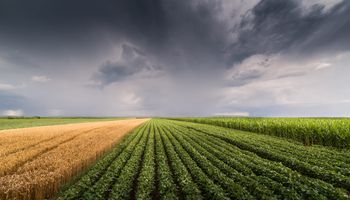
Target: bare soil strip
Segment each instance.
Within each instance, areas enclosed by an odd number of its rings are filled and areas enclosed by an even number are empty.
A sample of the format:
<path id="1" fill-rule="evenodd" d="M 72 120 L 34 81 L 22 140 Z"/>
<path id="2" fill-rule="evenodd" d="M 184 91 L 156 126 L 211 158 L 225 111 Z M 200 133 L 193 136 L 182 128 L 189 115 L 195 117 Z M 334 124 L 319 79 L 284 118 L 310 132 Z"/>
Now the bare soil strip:
<path id="1" fill-rule="evenodd" d="M 63 184 L 68 182 L 71 178 L 91 165 L 107 151 L 113 147 L 124 135 L 149 119 L 132 119 L 130 120 L 124 120 L 63 125 L 16 129 L 4 131 L 0 131 L 0 154 L 2 158 L 0 161 L 0 199 L 43 199 L 48 198 L 55 194 Z"/>

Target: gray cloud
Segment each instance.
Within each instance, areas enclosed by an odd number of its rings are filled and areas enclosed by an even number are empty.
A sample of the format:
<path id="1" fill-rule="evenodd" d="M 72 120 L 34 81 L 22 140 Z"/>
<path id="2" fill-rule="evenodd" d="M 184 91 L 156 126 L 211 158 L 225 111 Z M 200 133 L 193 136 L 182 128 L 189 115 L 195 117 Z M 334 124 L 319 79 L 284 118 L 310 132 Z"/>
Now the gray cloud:
<path id="1" fill-rule="evenodd" d="M 114 43 L 126 41 L 136 44 L 144 51 L 148 53 L 159 54 L 165 61 L 179 65 L 178 56 L 183 56 L 182 60 L 194 66 L 205 63 L 197 61 L 207 57 L 215 58 L 220 54 L 220 50 L 225 41 L 223 29 L 223 25 L 215 18 L 221 7 L 218 1 L 199 2 L 193 1 L 168 1 L 158 0 L 154 1 L 144 0 L 135 1 L 125 0 L 112 1 L 104 0 L 98 2 L 90 0 L 86 1 L 78 0 L 73 2 L 66 0 L 49 2 L 40 0 L 25 2 L 15 0 L 0 2 L 0 42 L 6 47 L 18 49 L 47 56 L 53 54 L 57 57 L 71 54 L 78 55 L 95 54 L 97 50 L 109 48 Z"/>
<path id="2" fill-rule="evenodd" d="M 263 113 L 263 107 L 276 113 L 284 106 L 273 106 L 282 102 L 292 102 L 293 98 L 298 95 L 298 90 L 294 90 L 296 83 L 287 82 L 286 79 L 313 84 L 304 80 L 314 73 L 316 77 L 336 89 L 341 83 L 333 84 L 332 78 L 342 73 L 338 66 L 345 66 L 349 57 L 335 58 L 349 50 L 350 21 L 350 2 L 345 0 L 329 4 L 330 0 L 316 0 L 311 2 L 329 2 L 325 5 L 296 0 L 260 0 L 242 1 L 220 0 L 190 0 L 186 1 L 170 0 L 102 0 L 97 2 L 92 0 L 58 1 L 34 0 L 30 1 L 12 0 L 0 1 L 0 80 L 12 85 L 27 84 L 26 88 L 15 89 L 15 92 L 32 101 L 30 105 L 27 100 L 11 105 L 10 97 L 5 95 L 0 96 L 0 103 L 3 108 L 23 105 L 25 113 L 47 113 L 47 110 L 62 110 L 66 114 L 88 114 L 139 113 L 165 115 L 169 114 L 206 115 L 213 113 L 232 113 L 236 112 Z M 43 84 L 34 83 L 30 77 L 46 75 L 51 80 Z M 330 62 L 332 69 L 318 70 L 313 65 Z M 348 79 L 342 76 L 342 85 L 346 85 Z M 326 76 L 331 70 L 336 71 L 336 75 Z M 246 62 L 260 56 L 263 58 L 252 62 Z M 337 97 L 347 99 L 347 94 L 343 96 L 339 93 Z M 95 87 L 85 87 L 90 81 Z M 228 93 L 222 94 L 228 87 L 232 87 Z M 300 97 L 296 99 L 300 102 L 306 100 Z M 302 94 L 308 94 L 313 92 L 306 91 Z M 345 63 L 336 64 L 340 60 Z"/>
<path id="3" fill-rule="evenodd" d="M 159 65 L 153 63 L 147 58 L 146 54 L 134 46 L 127 44 L 122 45 L 121 57 L 119 61 L 115 62 L 108 61 L 101 65 L 97 72 L 93 76 L 93 80 L 97 81 L 97 83 L 101 86 L 107 85 L 112 83 L 117 82 L 124 80 L 129 77 L 134 75 L 143 73 L 147 76 L 151 76 L 160 71 L 162 67 Z"/>
<path id="4" fill-rule="evenodd" d="M 252 55 L 259 54 L 270 54 L 284 52 L 299 52 L 301 55 L 307 52 L 307 56 L 316 51 L 330 50 L 325 46 L 332 46 L 334 50 L 340 50 L 349 49 L 350 38 L 348 37 L 350 30 L 350 2 L 345 0 L 331 8 L 325 11 L 325 6 L 320 4 L 315 4 L 306 10 L 299 0 L 288 0 L 284 1 L 268 0 L 262 0 L 245 14 L 239 26 L 234 30 L 238 32 L 238 39 L 227 49 L 231 54 L 230 60 L 234 62 L 240 61 Z"/>
<path id="5" fill-rule="evenodd" d="M 123 65 L 118 63 L 113 63 L 108 61 L 101 66 L 98 72 L 95 76 L 94 78 L 101 81 L 101 84 L 108 84 L 122 80 L 136 73 L 139 69 L 128 66 Z"/>
<path id="6" fill-rule="evenodd" d="M 98 3 L 94 1 L 58 1 L 48 2 L 40 0 L 25 2 L 16 0 L 0 2 L 0 7 L 2 15 L 0 19 L 0 42 L 6 47 L 17 49 L 27 52 L 31 55 L 36 53 L 42 56 L 67 57 L 72 54 L 78 56 L 102 54 L 119 44 L 127 41 L 137 45 L 142 51 L 156 56 L 163 65 L 174 71 L 189 68 L 220 68 L 232 66 L 232 62 L 238 62 L 254 54 L 265 54 L 283 52 L 293 49 L 315 52 L 325 46 L 331 46 L 335 49 L 344 49 L 349 47 L 349 13 L 350 5 L 349 1 L 344 1 L 331 8 L 326 10 L 324 5 L 316 4 L 305 10 L 300 0 L 288 0 L 284 1 L 268 0 L 262 0 L 246 13 L 241 20 L 239 26 L 229 28 L 231 19 L 221 20 L 221 12 L 234 12 L 224 10 L 225 4 L 221 0 L 209 1 L 170 1 L 158 0 L 150 2 L 146 0 L 137 1 L 129 1 L 125 0 L 111 1 L 103 0 Z M 235 42 L 230 42 L 230 34 L 237 34 L 239 38 Z"/>
<path id="7" fill-rule="evenodd" d="M 1 56 L 2 59 L 9 64 L 14 67 L 25 68 L 40 68 L 40 66 L 39 66 L 31 60 L 23 56 L 19 55 L 17 54 L 19 53 L 14 53 L 10 54 Z"/>
<path id="8" fill-rule="evenodd" d="M 22 107 L 26 102 L 26 98 L 20 95 L 15 94 L 11 92 L 5 91 L 0 91 L 0 99 L 1 101 L 0 106 L 0 110 L 11 109 L 18 109 Z"/>

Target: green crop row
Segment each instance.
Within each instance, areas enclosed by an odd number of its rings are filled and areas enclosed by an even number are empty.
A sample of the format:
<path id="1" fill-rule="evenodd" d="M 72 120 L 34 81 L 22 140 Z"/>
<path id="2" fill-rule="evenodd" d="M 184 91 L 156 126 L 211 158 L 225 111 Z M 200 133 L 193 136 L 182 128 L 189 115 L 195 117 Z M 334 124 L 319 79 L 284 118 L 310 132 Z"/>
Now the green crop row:
<path id="1" fill-rule="evenodd" d="M 209 124 L 228 128 L 259 133 L 292 139 L 301 142 L 305 145 L 309 146 L 315 144 L 340 148 L 350 148 L 350 119 L 340 118 L 333 119 L 327 118 L 231 118 L 217 117 L 215 118 L 173 118 L 177 120 L 200 123 Z"/>
<path id="2" fill-rule="evenodd" d="M 179 189 L 177 187 L 175 181 L 175 179 L 172 174 L 172 170 L 170 164 L 170 160 L 167 156 L 166 154 L 164 145 L 162 141 L 161 136 L 156 126 L 155 129 L 155 140 L 156 164 L 158 168 L 157 167 L 156 173 L 157 179 L 158 181 L 156 186 L 158 193 L 157 197 L 162 200 L 173 200 L 177 199 L 180 195 Z"/>
<path id="3" fill-rule="evenodd" d="M 205 198 L 210 199 L 229 199 L 229 198 L 225 191 L 211 179 L 210 175 L 205 173 L 197 164 L 187 152 L 182 147 L 168 132 L 161 129 L 162 133 L 165 137 L 165 141 L 171 144 L 176 153 L 177 153 L 184 164 L 188 169 L 193 179 L 201 189 Z"/>
<path id="4" fill-rule="evenodd" d="M 266 186 L 270 186 L 272 190 L 275 190 L 275 193 L 284 197 L 288 197 L 292 199 L 298 199 L 297 196 L 301 195 L 304 199 L 310 196 L 314 197 L 323 196 L 330 198 L 333 196 L 339 197 L 343 197 L 344 192 L 335 188 L 331 185 L 316 179 L 309 178 L 308 176 L 304 176 L 279 163 L 264 159 L 251 152 L 240 149 L 233 145 L 209 134 L 205 134 L 201 131 L 187 128 L 183 130 L 186 135 L 190 136 L 190 138 L 195 138 L 199 145 L 206 146 L 207 150 L 212 152 L 216 157 L 220 158 L 229 165 L 236 169 L 238 171 L 246 176 L 254 177 L 254 174 L 260 177 L 257 180 Z M 180 124 L 183 125 L 198 128 L 198 125 L 192 126 L 189 124 Z M 206 131 L 212 133 L 215 132 L 207 127 Z M 277 183 L 281 183 L 283 185 L 278 185 Z M 285 145 L 289 145 L 287 141 Z"/>
<path id="5" fill-rule="evenodd" d="M 113 150 L 93 166 L 87 173 L 80 177 L 78 181 L 63 190 L 58 199 L 65 200 L 80 199 L 84 192 L 88 193 L 87 190 L 91 190 L 94 185 L 96 185 L 96 182 L 106 186 L 111 182 L 113 182 L 114 175 L 113 171 L 116 171 L 116 169 L 119 165 L 115 161 L 119 159 L 120 161 L 128 159 L 130 153 L 134 146 L 138 144 L 144 131 L 147 126 L 141 126 L 136 129 L 123 140 L 118 146 L 118 147 Z M 109 176 L 105 173 L 106 170 L 112 172 L 113 176 Z"/>
<path id="6" fill-rule="evenodd" d="M 309 147 L 304 147 L 304 146 L 285 141 L 285 140 L 252 133 L 248 133 L 239 131 L 233 131 L 228 129 L 217 127 L 202 125 L 198 125 L 193 128 L 200 129 L 204 127 L 210 127 L 210 133 L 216 132 L 225 137 L 232 137 L 238 141 L 244 142 L 241 147 L 249 145 L 252 147 L 259 148 L 263 150 L 274 150 L 278 155 L 286 157 L 289 159 L 296 160 L 293 162 L 306 162 L 311 165 L 322 168 L 322 170 L 327 170 L 336 171 L 342 175 L 348 176 L 350 172 L 350 157 L 349 150 L 334 150 L 319 146 Z M 237 143 L 236 145 L 238 146 L 241 144 Z"/>
<path id="7" fill-rule="evenodd" d="M 174 148 L 164 133 L 160 128 L 159 124 L 158 123 L 157 131 L 160 136 L 161 136 L 161 140 L 164 145 L 166 154 L 169 160 L 169 166 L 173 171 L 174 180 L 175 180 L 178 185 L 179 191 L 180 189 L 180 193 L 179 197 L 181 198 L 190 200 L 203 199 L 201 192 L 197 183 L 195 183 L 189 170 L 184 164 L 174 149 Z"/>
<path id="8" fill-rule="evenodd" d="M 349 175 L 350 157 L 347 150 L 333 149 L 320 146 L 310 147 L 278 138 L 259 134 L 243 132 L 217 126 L 172 120 L 153 119 L 134 131 L 127 137 L 114 149 L 60 195 L 59 199 L 187 199 L 307 199 L 349 199 Z"/>
<path id="9" fill-rule="evenodd" d="M 201 141 L 199 140 L 203 137 L 201 135 L 195 136 L 192 131 L 186 131 L 185 129 L 177 127 L 173 127 L 173 129 L 182 134 L 175 134 L 174 136 L 179 138 L 182 142 L 181 143 L 185 145 L 189 148 L 194 147 L 200 155 L 204 155 L 207 159 L 218 167 L 224 173 L 230 178 L 237 183 L 244 187 L 252 194 L 260 199 L 275 199 L 279 198 L 271 191 L 274 189 L 283 190 L 280 184 L 266 177 L 259 177 L 254 174 L 250 169 L 243 166 L 238 162 L 230 156 L 226 156 L 222 154 L 222 152 L 206 144 L 207 140 Z M 284 194 L 285 194 L 285 191 L 279 191 Z M 293 194 L 296 196 L 298 194 Z"/>
<path id="10" fill-rule="evenodd" d="M 150 130 L 149 127 L 143 139 L 133 150 L 131 157 L 128 159 L 126 164 L 120 173 L 120 174 L 111 188 L 111 191 L 108 197 L 113 200 L 120 199 L 131 199 L 133 189 L 133 185 L 135 184 L 139 170 L 141 166 L 145 151 L 147 148 L 147 144 L 150 138 Z"/>
<path id="11" fill-rule="evenodd" d="M 202 148 L 187 140 L 180 134 L 177 133 L 181 133 L 172 128 L 169 128 L 169 132 L 178 134 L 172 134 L 172 138 L 178 142 L 189 154 L 196 163 L 200 167 L 212 178 L 215 183 L 223 187 L 228 196 L 233 199 L 252 199 L 252 197 L 248 191 L 241 185 L 242 183 L 241 178 L 239 173 L 234 173 L 234 169 L 230 168 L 226 164 L 215 158 L 211 154 L 207 154 Z M 264 191 L 260 190 L 259 192 L 262 192 L 264 196 Z M 271 197 L 273 198 L 273 194 L 270 192 Z M 258 190 L 260 188 L 255 188 Z"/>
<path id="12" fill-rule="evenodd" d="M 295 148 L 293 152 L 292 147 L 296 147 L 298 146 L 307 149 L 305 147 L 276 138 L 255 134 L 248 134 L 244 132 L 234 131 L 228 129 L 206 125 L 202 125 L 183 122 L 172 122 L 188 129 L 185 131 L 189 133 L 196 132 L 201 135 L 199 136 L 206 141 L 217 143 L 217 148 L 226 146 L 226 148 L 220 148 L 221 152 L 225 152 L 225 149 L 229 149 L 228 153 L 232 156 L 237 153 L 232 153 L 234 147 L 240 151 L 245 150 L 244 152 L 250 156 L 255 155 L 266 160 L 270 163 L 278 162 L 283 164 L 282 166 L 287 169 L 289 168 L 301 173 L 295 177 L 303 180 L 302 185 L 310 185 L 307 187 L 319 188 L 317 192 L 323 191 L 324 195 L 328 195 L 342 197 L 344 192 L 340 189 L 336 189 L 335 187 L 343 188 L 349 191 L 349 176 L 340 173 L 348 168 L 333 168 L 332 170 L 321 167 L 319 165 L 324 166 L 339 162 L 338 159 L 343 159 L 347 153 L 341 151 L 333 150 L 333 158 L 323 159 L 325 157 L 321 156 L 313 160 L 320 165 L 310 164 L 306 158 L 304 161 L 303 157 L 292 157 L 294 151 L 295 152 L 300 155 L 302 150 L 299 148 Z M 270 144 L 263 143 L 263 139 L 268 139 Z M 305 179 L 306 176 L 314 179 L 312 181 Z M 345 166 L 350 163 L 347 161 L 342 161 Z M 279 152 L 275 147 L 279 145 Z M 280 167 L 279 173 L 284 170 Z M 304 150 L 304 154 L 308 154 L 308 152 Z M 237 159 L 242 158 L 241 154 Z M 292 186 L 296 186 L 294 182 Z M 316 150 L 321 148 L 317 147 Z"/>
<path id="13" fill-rule="evenodd" d="M 145 152 L 141 170 L 137 180 L 136 198 L 139 199 L 152 199 L 152 192 L 154 191 L 155 187 L 154 188 L 155 182 L 155 173 L 156 175 L 155 168 L 155 141 L 154 143 L 155 137 L 154 128 L 153 123 L 150 129 L 149 139 L 148 139 Z"/>
<path id="14" fill-rule="evenodd" d="M 98 162 L 84 175 L 77 182 L 61 193 L 58 199 L 103 199 L 107 197 L 108 193 L 112 183 L 114 183 L 124 165 L 130 158 L 133 151 L 136 146 L 140 146 L 139 144 L 144 140 L 147 135 L 145 133 L 149 124 L 146 124 L 137 129 L 132 133 L 116 148 L 110 153 Z"/>

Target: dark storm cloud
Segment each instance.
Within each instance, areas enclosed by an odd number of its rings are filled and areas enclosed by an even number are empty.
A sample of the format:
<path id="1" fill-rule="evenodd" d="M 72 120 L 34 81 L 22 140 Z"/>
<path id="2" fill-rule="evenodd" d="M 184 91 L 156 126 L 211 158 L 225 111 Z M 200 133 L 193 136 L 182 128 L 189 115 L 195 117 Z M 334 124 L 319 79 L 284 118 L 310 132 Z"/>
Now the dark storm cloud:
<path id="1" fill-rule="evenodd" d="M 72 1 L 67 0 L 55 1 L 36 0 L 32 1 L 26 1 L 14 0 L 9 1 L 5 0 L 0 2 L 0 36 L 3 46 L 27 50 L 38 51 L 41 53 L 44 51 L 50 51 L 54 53 L 63 53 L 67 51 L 70 53 L 79 53 L 79 51 L 86 53 L 94 53 L 93 49 L 101 48 L 111 40 L 104 41 L 105 37 L 116 37 L 147 38 L 156 38 L 161 39 L 163 33 L 162 16 L 159 0 L 151 1 L 147 0 L 135 1 L 122 0 L 116 1 L 103 0 L 99 1 L 80 0 Z"/>
<path id="2" fill-rule="evenodd" d="M 238 40 L 230 44 L 228 31 L 231 27 L 218 17 L 225 5 L 221 0 L 206 1 L 146 0 L 118 0 L 114 1 L 106 0 L 97 1 L 87 0 L 77 0 L 73 1 L 65 0 L 58 1 L 36 0 L 32 1 L 6 0 L 0 2 L 0 41 L 3 47 L 35 52 L 46 55 L 52 52 L 57 58 L 62 54 L 94 54 L 114 42 L 120 43 L 126 41 L 133 43 L 143 51 L 157 56 L 160 61 L 167 67 L 179 69 L 184 68 L 221 68 L 225 66 L 231 66 L 233 62 L 241 61 L 254 54 L 263 54 L 276 53 L 296 47 L 310 51 L 315 51 L 325 46 L 331 45 L 333 49 L 348 48 L 350 39 L 346 36 L 350 35 L 350 2 L 345 0 L 326 12 L 323 5 L 315 5 L 306 12 L 299 0 L 262 0 L 249 11 L 242 19 L 240 25 L 233 28 L 233 34 L 238 34 Z M 224 55 L 229 55 L 229 60 L 224 60 Z"/>
<path id="3" fill-rule="evenodd" d="M 97 81 L 98 85 L 102 86 L 110 84 L 114 82 L 118 82 L 136 74 L 140 74 L 142 73 L 148 75 L 146 76 L 151 76 L 162 69 L 162 67 L 158 65 L 154 64 L 148 59 L 146 54 L 136 47 L 128 44 L 123 44 L 122 49 L 120 61 L 116 62 L 107 61 L 100 66 L 97 73 L 93 75 L 93 80 Z"/>
<path id="4" fill-rule="evenodd" d="M 109 61 L 108 61 L 102 65 L 97 73 L 94 78 L 101 81 L 101 84 L 109 84 L 111 83 L 120 81 L 136 73 L 137 73 L 137 69 L 130 67 L 117 63 L 113 63 Z"/>
<path id="5" fill-rule="evenodd" d="M 318 54 L 322 51 L 331 58 L 333 52 L 349 50 L 349 38 L 350 2 L 345 0 L 331 8 L 326 8 L 322 5 L 315 5 L 307 9 L 301 0 L 262 0 L 255 4 L 256 0 L 247 1 L 217 0 L 34 0 L 29 1 L 17 0 L 0 0 L 0 79 L 10 85 L 22 83 L 29 85 L 24 89 L 13 89 L 16 93 L 24 95 L 27 99 L 23 100 L 7 94 L 0 94 L 0 109 L 22 109 L 26 113 L 45 113 L 49 110 L 61 109 L 70 113 L 79 112 L 102 113 L 104 109 L 109 112 L 117 112 L 123 110 L 125 106 L 138 113 L 141 108 L 149 113 L 204 114 L 216 113 L 219 106 L 233 103 L 238 97 L 237 110 L 241 106 L 251 113 L 249 107 L 264 104 L 275 104 L 283 88 L 279 81 L 272 95 L 264 88 L 275 87 L 272 83 L 264 85 L 258 81 L 291 77 L 302 77 L 306 73 L 313 73 L 308 69 L 304 70 L 294 69 L 294 66 L 323 62 Z M 257 56 L 261 53 L 264 58 L 277 57 L 278 62 L 266 62 L 258 59 L 253 64 L 246 61 Z M 31 81 L 31 77 L 37 76 L 50 77 L 51 81 L 44 84 Z M 231 87 L 240 91 L 230 91 L 222 98 L 221 90 Z M 250 99 L 260 100 L 263 92 L 270 94 L 264 97 L 261 104 L 254 101 L 249 104 Z M 306 57 L 310 57 L 310 62 L 293 62 Z M 99 90 L 94 87 L 84 87 L 89 84 L 105 89 Z M 33 100 L 32 105 L 24 101 Z M 246 13 L 240 18 L 240 13 Z M 217 102 L 224 98 L 221 104 Z M 312 57 L 313 52 L 318 55 Z M 248 85 L 254 82 L 258 84 Z"/>
<path id="6" fill-rule="evenodd" d="M 115 40 L 125 39 L 137 44 L 148 51 L 159 53 L 165 50 L 171 54 L 167 49 L 174 44 L 193 50 L 198 50 L 202 48 L 209 49 L 218 45 L 216 42 L 220 40 L 220 34 L 217 35 L 218 27 L 213 15 L 217 13 L 216 7 L 220 6 L 214 1 L 208 3 L 199 3 L 196 5 L 189 1 L 137 0 L 119 0 L 115 1 L 105 0 L 98 1 L 84 0 L 68 1 L 70 0 L 52 1 L 38 0 L 30 1 L 10 0 L 0 1 L 0 34 L 1 42 L 6 46 L 15 46 L 19 48 L 23 46 L 31 47 L 33 51 L 38 50 L 50 50 L 56 53 L 61 50 L 67 51 L 80 50 L 84 52 L 93 49 L 93 45 L 102 48 L 98 43 L 103 43 L 103 31 L 108 32 L 107 36 L 111 37 Z"/>
<path id="7" fill-rule="evenodd" d="M 204 71 L 208 69 L 225 68 L 226 64 L 223 58 L 223 51 L 228 43 L 229 32 L 224 30 L 229 29 L 223 21 L 219 20 L 218 15 L 222 10 L 221 0 L 203 1 L 149 0 L 120 0 L 114 1 L 104 0 L 100 1 L 82 0 L 70 1 L 66 0 L 56 1 L 46 1 L 42 0 L 26 1 L 13 0 L 13 1 L 0 1 L 0 42 L 3 48 L 17 50 L 28 55 L 27 61 L 34 57 L 43 57 L 47 59 L 62 61 L 74 57 L 81 60 L 108 54 L 111 49 L 125 42 L 135 45 L 139 52 L 146 52 L 148 58 L 152 57 L 152 65 L 163 66 L 172 74 L 181 73 L 185 70 L 199 69 Z M 104 84 L 115 82 L 138 72 L 142 67 L 131 66 L 130 62 L 122 62 L 106 58 L 93 77 Z M 77 66 L 77 68 L 84 68 L 84 66 Z"/>
<path id="8" fill-rule="evenodd" d="M 238 33 L 238 40 L 229 47 L 227 51 L 232 55 L 230 61 L 236 62 L 240 61 L 252 55 L 259 54 L 267 54 L 291 51 L 300 51 L 306 56 L 320 50 L 329 50 L 330 45 L 335 50 L 348 50 L 350 45 L 350 9 L 350 1 L 345 0 L 329 10 L 325 10 L 325 5 L 316 4 L 307 9 L 302 6 L 300 0 L 287 0 L 283 1 L 273 0 L 262 0 L 245 14 L 240 24 L 235 29 Z"/>

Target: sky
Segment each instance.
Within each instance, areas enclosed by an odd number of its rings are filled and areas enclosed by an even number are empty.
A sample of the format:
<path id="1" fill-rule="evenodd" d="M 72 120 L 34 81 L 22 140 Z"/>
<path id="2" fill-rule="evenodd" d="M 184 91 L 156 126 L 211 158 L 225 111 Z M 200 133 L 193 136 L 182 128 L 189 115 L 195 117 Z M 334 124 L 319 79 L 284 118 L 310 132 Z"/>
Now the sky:
<path id="1" fill-rule="evenodd" d="M 0 115 L 51 116 L 219 116 L 225 115 L 252 116 L 350 116 L 350 1 L 346 0 L 136 0 L 74 0 L 33 0 L 29 1 L 13 0 L 0 0 Z"/>

